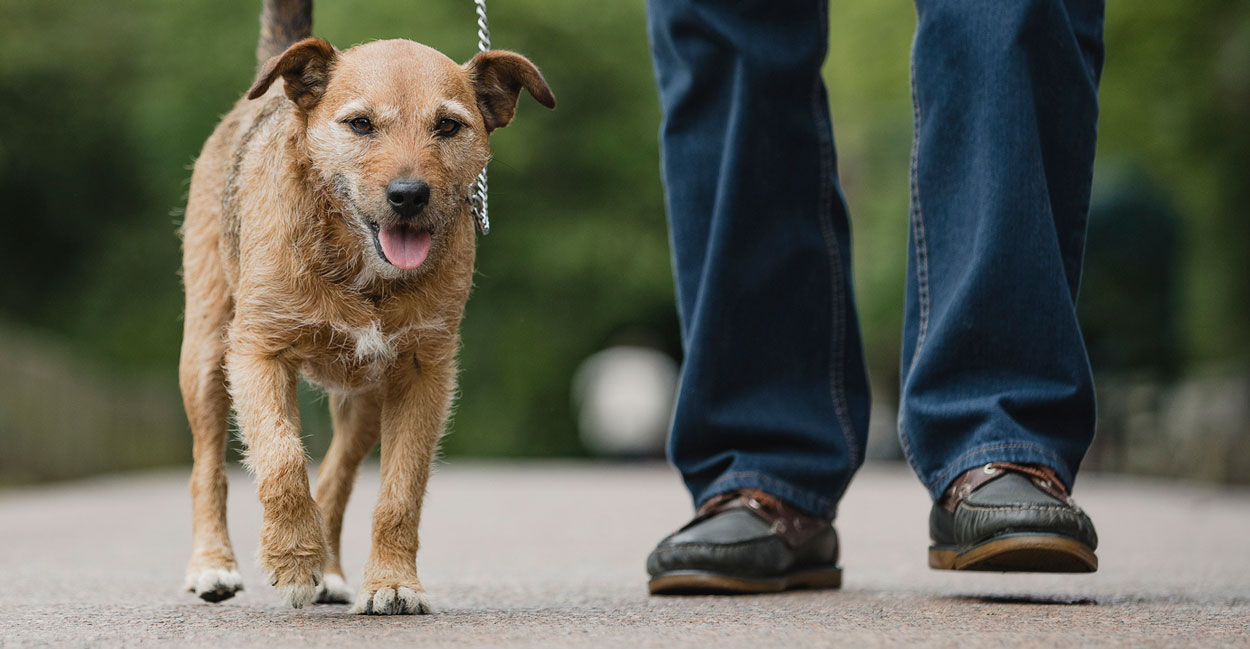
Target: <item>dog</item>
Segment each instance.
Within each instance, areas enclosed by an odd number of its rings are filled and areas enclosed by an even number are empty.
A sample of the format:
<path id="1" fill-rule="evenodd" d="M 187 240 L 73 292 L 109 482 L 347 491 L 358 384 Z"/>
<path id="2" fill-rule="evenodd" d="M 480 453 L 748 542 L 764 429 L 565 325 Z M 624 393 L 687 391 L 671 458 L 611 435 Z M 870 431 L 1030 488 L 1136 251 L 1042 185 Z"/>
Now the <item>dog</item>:
<path id="1" fill-rule="evenodd" d="M 315 601 L 353 604 L 353 613 L 418 614 L 432 610 L 417 573 L 418 526 L 426 484 L 455 392 L 460 323 L 472 283 L 477 233 L 469 202 L 472 184 L 489 159 L 489 134 L 512 121 L 522 88 L 549 109 L 556 100 L 539 70 L 521 54 L 496 50 L 478 54 L 462 66 L 430 47 L 406 40 L 374 41 L 342 51 L 311 35 L 312 0 L 263 0 L 256 81 L 211 134 L 194 166 L 182 236 L 186 306 L 179 382 L 194 442 L 192 477 L 193 549 L 186 576 L 186 589 L 213 603 L 231 597 L 243 587 L 227 530 L 224 455 L 232 406 L 264 511 L 258 562 L 287 605 L 298 608 Z M 357 597 L 347 589 L 338 553 L 343 514 L 359 462 L 381 442 L 381 491 L 373 516 L 371 548 Z M 299 375 L 329 391 L 334 438 L 318 473 L 315 500 L 310 491 L 296 398 Z"/>

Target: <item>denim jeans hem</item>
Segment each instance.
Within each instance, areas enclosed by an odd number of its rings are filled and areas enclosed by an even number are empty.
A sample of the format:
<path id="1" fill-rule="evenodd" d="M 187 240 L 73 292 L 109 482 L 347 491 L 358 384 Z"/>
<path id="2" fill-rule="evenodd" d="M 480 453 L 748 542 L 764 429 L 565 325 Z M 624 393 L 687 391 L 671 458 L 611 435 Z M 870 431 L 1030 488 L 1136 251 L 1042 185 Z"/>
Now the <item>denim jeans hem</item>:
<path id="1" fill-rule="evenodd" d="M 832 521 L 836 515 L 837 501 L 800 488 L 769 475 L 754 471 L 725 473 L 699 493 L 694 495 L 696 509 L 713 496 L 739 489 L 757 489 L 779 498 L 813 516 Z"/>
<path id="2" fill-rule="evenodd" d="M 1052 468 L 1064 484 L 1071 488 L 1075 475 L 1059 455 L 1049 449 L 1033 444 L 1023 443 L 1001 442 L 972 449 L 962 455 L 941 472 L 931 478 L 924 476 L 924 481 L 932 499 L 936 501 L 956 478 L 967 470 L 993 462 L 1010 462 L 1020 464 L 1039 464 Z"/>

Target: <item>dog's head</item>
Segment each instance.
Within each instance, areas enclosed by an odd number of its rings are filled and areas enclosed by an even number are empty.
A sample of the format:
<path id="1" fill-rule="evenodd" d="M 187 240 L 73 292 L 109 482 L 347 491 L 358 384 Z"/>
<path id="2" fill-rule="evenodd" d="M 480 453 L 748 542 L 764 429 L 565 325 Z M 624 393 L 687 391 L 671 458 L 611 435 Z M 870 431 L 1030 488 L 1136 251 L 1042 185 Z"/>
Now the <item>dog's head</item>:
<path id="1" fill-rule="evenodd" d="M 489 159 L 488 134 L 511 122 L 522 87 L 547 108 L 554 108 L 555 99 L 537 68 L 521 54 L 489 50 L 461 66 L 432 48 L 406 40 L 376 41 L 339 52 L 324 40 L 311 38 L 298 42 L 263 65 L 247 97 L 257 99 L 280 77 L 302 120 L 309 159 L 322 188 L 346 216 L 368 265 L 381 277 L 399 277 L 435 266 L 441 253 L 447 250 L 457 219 L 467 219 L 470 187 Z"/>

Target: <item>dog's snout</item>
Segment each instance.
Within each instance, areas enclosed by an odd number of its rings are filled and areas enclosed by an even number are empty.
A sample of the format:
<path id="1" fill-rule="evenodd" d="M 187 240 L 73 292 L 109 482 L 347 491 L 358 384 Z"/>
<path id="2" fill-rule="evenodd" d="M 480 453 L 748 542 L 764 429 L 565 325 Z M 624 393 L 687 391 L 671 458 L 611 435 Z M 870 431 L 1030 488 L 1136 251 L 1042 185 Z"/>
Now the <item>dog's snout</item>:
<path id="1" fill-rule="evenodd" d="M 424 181 L 402 178 L 391 180 L 386 189 L 388 202 L 396 213 L 403 217 L 411 217 L 421 212 L 428 203 L 430 198 L 430 186 Z"/>

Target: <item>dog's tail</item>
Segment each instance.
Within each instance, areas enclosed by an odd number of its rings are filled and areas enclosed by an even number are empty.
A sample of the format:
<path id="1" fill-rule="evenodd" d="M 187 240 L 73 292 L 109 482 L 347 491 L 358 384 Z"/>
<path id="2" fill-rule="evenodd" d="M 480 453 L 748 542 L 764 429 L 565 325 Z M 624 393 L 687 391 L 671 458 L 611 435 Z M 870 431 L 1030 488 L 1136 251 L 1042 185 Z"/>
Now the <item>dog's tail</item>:
<path id="1" fill-rule="evenodd" d="M 291 45 L 303 39 L 310 37 L 312 33 L 312 0 L 263 0 L 263 7 L 260 20 L 260 35 L 257 51 L 258 62 L 263 63 L 272 57 L 280 54 Z"/>

